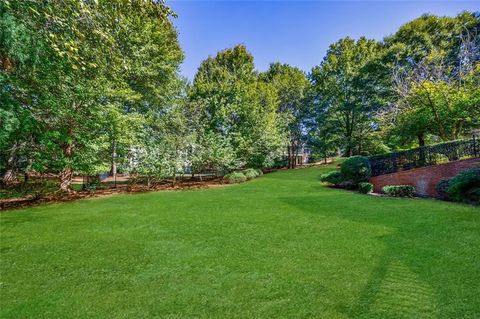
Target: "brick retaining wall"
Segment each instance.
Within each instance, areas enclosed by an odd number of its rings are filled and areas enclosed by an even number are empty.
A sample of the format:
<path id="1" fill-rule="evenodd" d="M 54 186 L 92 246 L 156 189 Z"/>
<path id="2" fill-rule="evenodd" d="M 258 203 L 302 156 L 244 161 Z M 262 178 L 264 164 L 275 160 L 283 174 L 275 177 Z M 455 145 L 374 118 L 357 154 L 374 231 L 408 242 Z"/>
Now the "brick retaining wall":
<path id="1" fill-rule="evenodd" d="M 415 186 L 418 195 L 425 196 L 434 197 L 438 196 L 435 190 L 435 186 L 444 178 L 450 178 L 456 175 L 461 171 L 473 167 L 480 166 L 480 158 L 472 158 L 474 159 L 460 160 L 447 163 L 419 168 L 373 177 L 369 180 L 374 186 L 374 192 L 381 192 L 382 187 L 388 185 L 411 185 Z"/>

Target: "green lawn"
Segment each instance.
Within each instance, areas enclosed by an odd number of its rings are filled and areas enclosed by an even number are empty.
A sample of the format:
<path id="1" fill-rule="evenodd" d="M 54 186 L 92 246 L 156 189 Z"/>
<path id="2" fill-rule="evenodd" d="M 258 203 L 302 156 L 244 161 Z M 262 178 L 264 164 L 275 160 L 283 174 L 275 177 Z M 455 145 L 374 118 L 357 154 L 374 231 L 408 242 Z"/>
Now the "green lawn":
<path id="1" fill-rule="evenodd" d="M 327 188 L 319 184 L 318 177 L 326 169 L 310 168 L 273 173 L 244 184 L 201 190 L 120 195 L 37 207 L 0 213 L 1 241 L 0 318 L 69 318 L 80 317 L 145 318 L 150 317 L 185 318 L 480 318 L 480 209 L 432 200 L 380 198 Z"/>

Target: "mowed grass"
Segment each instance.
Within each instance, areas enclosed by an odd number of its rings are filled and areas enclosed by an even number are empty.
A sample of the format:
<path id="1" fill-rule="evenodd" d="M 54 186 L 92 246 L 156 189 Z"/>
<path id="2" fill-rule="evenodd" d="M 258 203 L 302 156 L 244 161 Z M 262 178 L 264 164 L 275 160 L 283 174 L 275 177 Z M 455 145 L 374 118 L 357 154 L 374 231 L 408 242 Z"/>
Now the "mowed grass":
<path id="1" fill-rule="evenodd" d="M 318 175 L 332 168 L 310 168 L 272 173 L 244 184 L 201 190 L 120 195 L 4 212 L 0 214 L 1 228 L 1 281 L 0 318 L 13 318 L 279 318 L 480 318 L 480 209 L 462 205 L 431 200 L 380 198 L 327 188 L 318 182 Z"/>

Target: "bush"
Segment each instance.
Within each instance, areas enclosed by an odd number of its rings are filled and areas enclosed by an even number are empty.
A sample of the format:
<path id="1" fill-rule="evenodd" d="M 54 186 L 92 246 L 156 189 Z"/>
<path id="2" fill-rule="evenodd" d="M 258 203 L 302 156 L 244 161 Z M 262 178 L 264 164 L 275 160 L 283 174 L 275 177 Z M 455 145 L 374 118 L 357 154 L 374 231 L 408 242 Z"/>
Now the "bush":
<path id="1" fill-rule="evenodd" d="M 263 176 L 264 174 L 262 170 L 260 169 L 255 169 L 257 173 L 258 176 Z"/>
<path id="2" fill-rule="evenodd" d="M 358 184 L 358 189 L 360 193 L 367 194 L 372 192 L 373 190 L 373 184 L 366 182 L 362 182 Z"/>
<path id="3" fill-rule="evenodd" d="M 461 172 L 450 180 L 449 186 L 447 192 L 450 198 L 456 201 L 468 202 L 476 204 L 480 204 L 480 168 L 472 168 Z"/>
<path id="4" fill-rule="evenodd" d="M 254 168 L 249 168 L 242 171 L 242 172 L 248 180 L 252 179 L 258 176 L 258 174 L 257 170 L 253 169 Z"/>
<path id="5" fill-rule="evenodd" d="M 435 187 L 435 189 L 438 195 L 438 197 L 445 200 L 449 198 L 448 191 L 448 190 L 450 183 L 450 179 L 442 179 Z"/>
<path id="6" fill-rule="evenodd" d="M 360 156 L 352 156 L 344 161 L 341 166 L 341 172 L 343 180 L 347 180 L 352 181 L 355 185 L 361 182 L 369 181 L 368 180 L 371 176 L 371 169 L 368 157 Z"/>
<path id="7" fill-rule="evenodd" d="M 321 175 L 320 180 L 322 182 L 328 183 L 334 185 L 339 185 L 342 181 L 342 174 L 338 171 L 332 171 Z"/>
<path id="8" fill-rule="evenodd" d="M 387 185 L 382 188 L 382 190 L 387 196 L 398 197 L 414 197 L 415 193 L 415 187 L 414 187 L 410 185 Z"/>
<path id="9" fill-rule="evenodd" d="M 337 186 L 341 188 L 352 190 L 357 188 L 357 184 L 350 180 L 345 180 L 347 181 L 341 181 Z"/>
<path id="10" fill-rule="evenodd" d="M 224 180 L 225 180 L 230 184 L 246 182 L 247 178 L 243 173 L 239 172 L 234 172 L 224 176 Z"/>
<path id="11" fill-rule="evenodd" d="M 101 184 L 100 179 L 97 177 L 89 177 L 86 183 L 82 185 L 82 189 L 86 191 L 93 192 L 95 192 L 97 189 Z"/>

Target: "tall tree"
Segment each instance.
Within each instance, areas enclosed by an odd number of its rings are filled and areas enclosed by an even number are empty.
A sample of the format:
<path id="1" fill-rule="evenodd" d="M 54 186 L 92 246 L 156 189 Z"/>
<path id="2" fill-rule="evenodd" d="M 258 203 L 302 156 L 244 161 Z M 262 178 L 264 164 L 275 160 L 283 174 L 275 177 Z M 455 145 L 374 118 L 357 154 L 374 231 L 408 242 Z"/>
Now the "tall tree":
<path id="1" fill-rule="evenodd" d="M 102 159 L 98 154 L 102 136 L 109 124 L 105 119 L 106 109 L 111 105 L 118 105 L 121 112 L 126 113 L 141 111 L 146 112 L 153 107 L 161 108 L 170 92 L 170 82 L 176 81 L 178 66 L 183 56 L 177 40 L 177 35 L 169 19 L 172 14 L 169 9 L 160 2 L 152 0 L 106 1 L 91 1 L 68 0 L 39 2 L 7 2 L 3 7 L 4 11 L 25 33 L 31 41 L 27 42 L 28 58 L 22 59 L 12 53 L 13 44 L 2 42 L 2 60 L 12 71 L 1 87 L 16 92 L 13 99 L 23 109 L 28 109 L 33 114 L 38 127 L 42 128 L 41 141 L 36 144 L 38 157 L 35 161 L 36 167 L 60 172 L 61 190 L 69 190 L 74 171 L 91 171 L 91 166 L 101 165 Z M 14 27 L 6 32 L 15 32 Z M 92 162 L 92 157 L 98 159 Z"/>
<path id="2" fill-rule="evenodd" d="M 272 87 L 264 83 L 258 83 L 258 76 L 253 63 L 253 57 L 243 45 L 238 45 L 233 48 L 224 50 L 202 62 L 195 77 L 190 94 L 190 104 L 201 126 L 198 131 L 208 135 L 217 134 L 230 144 L 230 148 L 235 150 L 236 166 L 264 166 L 270 164 L 277 153 L 281 142 L 279 129 L 277 125 L 277 101 L 275 93 Z"/>
<path id="3" fill-rule="evenodd" d="M 282 130 L 288 137 L 289 142 L 287 148 L 288 167 L 293 169 L 296 165 L 296 158 L 302 146 L 302 138 L 304 134 L 302 125 L 304 117 L 306 113 L 305 92 L 309 84 L 304 72 L 297 68 L 286 64 L 276 63 L 272 63 L 267 71 L 260 75 L 261 80 L 272 85 L 275 89 L 279 102 L 277 111 L 279 115 L 279 125 L 281 125 Z"/>
<path id="4" fill-rule="evenodd" d="M 380 50 L 380 45 L 376 41 L 367 39 L 363 37 L 356 41 L 348 37 L 338 41 L 330 46 L 326 56 L 320 65 L 313 68 L 309 76 L 312 86 L 310 96 L 311 109 L 318 128 L 331 128 L 328 133 L 337 136 L 338 145 L 347 157 L 357 153 L 361 153 L 368 133 L 374 129 L 373 112 L 376 105 L 372 104 L 370 99 L 364 88 L 364 81 L 362 70 L 373 56 Z"/>
<path id="5" fill-rule="evenodd" d="M 404 25 L 393 35 L 385 39 L 384 64 L 390 71 L 391 85 L 394 94 L 390 104 L 386 105 L 384 119 L 393 135 L 399 135 L 401 141 L 407 141 L 412 138 L 416 138 L 419 146 L 424 146 L 429 136 L 436 136 L 444 141 L 458 138 L 473 126 L 478 125 L 478 91 L 478 67 L 480 59 L 480 20 L 478 14 L 465 12 L 455 17 L 441 17 L 430 15 L 425 15 Z"/>

